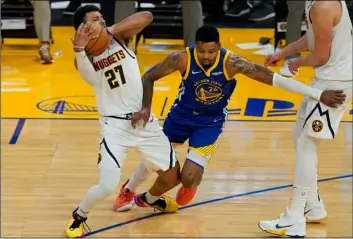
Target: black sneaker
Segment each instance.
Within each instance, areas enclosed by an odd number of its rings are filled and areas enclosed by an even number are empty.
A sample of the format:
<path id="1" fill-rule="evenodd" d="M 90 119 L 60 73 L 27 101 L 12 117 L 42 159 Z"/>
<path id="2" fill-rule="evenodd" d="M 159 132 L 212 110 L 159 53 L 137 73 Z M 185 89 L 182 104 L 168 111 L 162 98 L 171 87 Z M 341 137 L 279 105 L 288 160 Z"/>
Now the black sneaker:
<path id="1" fill-rule="evenodd" d="M 263 21 L 275 17 L 275 13 L 272 5 L 271 5 L 267 3 L 262 3 L 262 4 L 253 8 L 252 9 L 248 17 L 248 20 L 257 22 L 258 21 Z"/>
<path id="2" fill-rule="evenodd" d="M 231 7 L 225 14 L 226 16 L 235 17 L 240 17 L 249 13 L 252 7 L 248 2 L 249 1 L 243 0 L 236 0 L 234 4 Z"/>
<path id="3" fill-rule="evenodd" d="M 81 0 L 71 0 L 67 8 L 64 10 L 63 15 L 68 15 L 73 16 L 76 11 L 81 5 Z"/>

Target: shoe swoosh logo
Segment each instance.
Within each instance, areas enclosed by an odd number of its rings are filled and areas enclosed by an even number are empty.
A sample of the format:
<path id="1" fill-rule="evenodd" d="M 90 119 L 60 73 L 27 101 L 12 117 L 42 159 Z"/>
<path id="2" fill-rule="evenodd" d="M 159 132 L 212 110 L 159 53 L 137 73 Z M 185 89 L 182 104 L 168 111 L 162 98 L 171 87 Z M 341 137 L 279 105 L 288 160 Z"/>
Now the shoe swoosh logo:
<path id="1" fill-rule="evenodd" d="M 283 229 L 284 228 L 293 226 L 295 224 L 290 225 L 280 226 L 277 224 L 276 225 L 276 229 Z"/>
<path id="2" fill-rule="evenodd" d="M 304 211 L 304 215 L 305 215 L 311 211 L 313 210 L 311 209 L 309 210 L 305 212 Z"/>

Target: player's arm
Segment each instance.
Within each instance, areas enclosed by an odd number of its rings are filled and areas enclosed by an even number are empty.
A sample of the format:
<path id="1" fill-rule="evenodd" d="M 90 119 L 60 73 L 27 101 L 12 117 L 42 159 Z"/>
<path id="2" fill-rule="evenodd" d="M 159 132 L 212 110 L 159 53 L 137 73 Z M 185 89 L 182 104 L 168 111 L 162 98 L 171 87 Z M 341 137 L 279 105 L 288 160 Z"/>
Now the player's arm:
<path id="1" fill-rule="evenodd" d="M 114 35 L 117 39 L 127 41 L 140 32 L 148 25 L 153 21 L 153 16 L 151 12 L 147 11 L 143 11 L 134 14 L 117 23 L 109 28 L 110 33 Z"/>
<path id="2" fill-rule="evenodd" d="M 85 51 L 75 51 L 76 58 L 75 59 L 75 65 L 76 69 L 78 69 L 82 78 L 88 83 L 92 85 L 99 83 L 98 79 L 94 76 L 96 76 L 95 71 L 91 62 L 89 58 L 89 56 L 87 56 Z"/>
<path id="3" fill-rule="evenodd" d="M 300 58 L 296 61 L 298 66 L 320 66 L 326 64 L 329 58 L 333 31 L 335 19 L 335 15 L 341 10 L 340 3 L 337 1 L 317 1 L 312 8 L 310 12 L 310 17 L 311 17 L 314 35 L 314 39 L 315 45 L 314 49 L 308 56 Z"/>
<path id="4" fill-rule="evenodd" d="M 184 50 L 182 51 L 174 52 L 167 56 L 167 58 L 162 62 L 156 65 L 151 68 L 142 76 L 143 88 L 143 108 L 147 108 L 150 109 L 152 101 L 153 93 L 154 82 L 176 71 L 183 72 L 186 68 L 187 62 L 187 58 L 186 51 Z"/>
<path id="5" fill-rule="evenodd" d="M 290 44 L 281 50 L 279 53 L 282 59 L 286 57 L 303 51 L 308 49 L 307 33 L 301 37 L 301 38 L 294 42 Z"/>
<path id="6" fill-rule="evenodd" d="M 331 98 L 332 92 L 328 93 L 331 95 L 324 94 L 321 90 L 314 88 L 308 86 L 302 83 L 292 79 L 281 76 L 262 66 L 253 63 L 239 56 L 234 53 L 230 53 L 230 55 L 226 63 L 226 69 L 228 74 L 231 79 L 237 74 L 242 74 L 259 82 L 269 85 L 278 87 L 291 92 L 297 93 L 311 97 L 315 99 L 324 103 L 329 106 L 334 107 L 337 105 L 342 104 L 345 99 L 345 96 L 342 91 L 337 91 L 333 92 L 335 97 Z"/>

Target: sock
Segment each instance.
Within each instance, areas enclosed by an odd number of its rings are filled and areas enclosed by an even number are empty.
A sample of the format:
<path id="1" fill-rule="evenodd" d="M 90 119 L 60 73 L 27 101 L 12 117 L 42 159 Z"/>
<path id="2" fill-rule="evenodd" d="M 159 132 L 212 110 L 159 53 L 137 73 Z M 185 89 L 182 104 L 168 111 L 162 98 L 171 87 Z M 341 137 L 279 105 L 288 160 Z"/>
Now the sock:
<path id="1" fill-rule="evenodd" d="M 152 204 L 158 200 L 160 196 L 155 196 L 151 195 L 149 191 L 148 190 L 145 194 L 146 201 L 148 204 Z"/>
<path id="2" fill-rule="evenodd" d="M 291 203 L 290 209 L 292 216 L 296 218 L 300 218 L 304 216 L 304 209 L 307 203 L 309 197 L 309 193 L 313 187 L 313 183 L 316 179 L 316 174 L 317 170 L 316 166 L 317 158 L 317 143 L 313 137 L 307 136 L 303 131 L 296 141 L 296 159 L 295 176 L 293 190 L 293 195 Z"/>
<path id="3" fill-rule="evenodd" d="M 140 163 L 133 173 L 129 180 L 127 184 L 124 188 L 128 189 L 132 192 L 136 192 L 137 187 L 144 181 L 147 179 L 150 174 L 150 173 L 143 163 L 141 161 Z"/>

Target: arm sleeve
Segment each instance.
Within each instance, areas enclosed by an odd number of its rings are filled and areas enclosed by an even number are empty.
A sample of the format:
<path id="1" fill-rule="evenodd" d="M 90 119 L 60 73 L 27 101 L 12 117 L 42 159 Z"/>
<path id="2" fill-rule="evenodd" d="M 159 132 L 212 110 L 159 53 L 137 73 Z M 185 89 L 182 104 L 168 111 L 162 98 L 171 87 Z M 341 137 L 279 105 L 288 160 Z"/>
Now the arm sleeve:
<path id="1" fill-rule="evenodd" d="M 84 51 L 82 52 L 76 52 L 76 57 L 77 67 L 79 71 L 82 78 L 88 83 L 92 85 L 94 85 L 98 83 L 98 80 L 96 76 L 96 73 L 93 67 L 91 62 L 89 61 L 88 57 Z"/>

